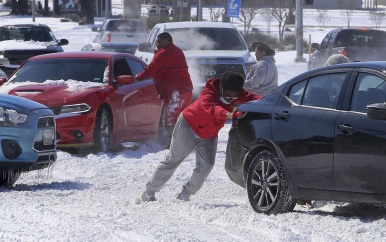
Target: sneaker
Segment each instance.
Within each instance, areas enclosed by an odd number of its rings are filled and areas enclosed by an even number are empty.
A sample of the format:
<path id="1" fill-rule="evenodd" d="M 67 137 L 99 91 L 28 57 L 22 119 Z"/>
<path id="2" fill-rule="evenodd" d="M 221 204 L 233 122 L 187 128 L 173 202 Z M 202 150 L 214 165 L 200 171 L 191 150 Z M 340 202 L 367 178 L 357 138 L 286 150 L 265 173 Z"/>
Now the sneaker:
<path id="1" fill-rule="evenodd" d="M 189 198 L 185 198 L 181 193 L 177 195 L 179 196 L 176 197 L 176 199 L 183 201 L 190 201 L 190 199 Z"/>
<path id="2" fill-rule="evenodd" d="M 156 201 L 156 198 L 154 196 L 150 196 L 148 195 L 144 192 L 141 196 L 141 200 L 144 202 L 151 202 Z"/>

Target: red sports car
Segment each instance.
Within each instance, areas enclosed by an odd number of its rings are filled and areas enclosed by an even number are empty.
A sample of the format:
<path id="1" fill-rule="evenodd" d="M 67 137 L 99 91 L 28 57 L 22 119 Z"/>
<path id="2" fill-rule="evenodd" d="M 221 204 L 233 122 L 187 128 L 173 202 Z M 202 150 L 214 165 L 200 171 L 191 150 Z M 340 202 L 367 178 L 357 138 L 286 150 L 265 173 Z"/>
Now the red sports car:
<path id="1" fill-rule="evenodd" d="M 100 151 L 105 152 L 122 144 L 140 141 L 157 137 L 161 120 L 162 100 L 158 99 L 158 94 L 152 79 L 135 82 L 133 77 L 144 69 L 146 64 L 134 55 L 123 53 L 95 52 L 62 52 L 37 56 L 30 58 L 17 69 L 5 84 L 1 86 L 0 91 L 30 99 L 42 103 L 53 110 L 56 120 L 58 144 L 58 148 L 70 148 L 95 147 Z"/>

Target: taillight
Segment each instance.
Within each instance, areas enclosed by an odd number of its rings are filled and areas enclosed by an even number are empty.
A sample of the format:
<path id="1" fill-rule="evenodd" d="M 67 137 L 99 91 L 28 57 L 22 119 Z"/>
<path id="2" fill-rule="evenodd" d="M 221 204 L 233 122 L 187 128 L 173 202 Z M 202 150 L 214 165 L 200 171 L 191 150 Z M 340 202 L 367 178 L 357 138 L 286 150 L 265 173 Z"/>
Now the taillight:
<path id="1" fill-rule="evenodd" d="M 109 34 L 111 33 L 107 34 L 107 42 L 111 42 L 111 34 Z"/>
<path id="2" fill-rule="evenodd" d="M 347 56 L 347 50 L 344 48 L 342 52 L 343 55 L 346 56 Z"/>

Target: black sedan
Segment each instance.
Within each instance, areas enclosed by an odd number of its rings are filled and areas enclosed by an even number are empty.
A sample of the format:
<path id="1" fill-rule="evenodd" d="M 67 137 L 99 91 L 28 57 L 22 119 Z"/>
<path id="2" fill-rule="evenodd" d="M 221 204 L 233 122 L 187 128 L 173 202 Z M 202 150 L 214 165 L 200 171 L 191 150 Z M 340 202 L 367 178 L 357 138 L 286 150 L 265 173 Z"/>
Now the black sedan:
<path id="1" fill-rule="evenodd" d="M 230 131 L 226 154 L 225 168 L 230 179 L 237 184 L 246 188 L 250 204 L 257 213 L 275 214 L 290 211 L 294 208 L 297 199 L 373 203 L 386 203 L 386 62 L 358 62 L 324 67 L 306 72 L 286 82 L 261 100 L 240 105 L 239 110 L 247 113 L 244 117 L 234 121 Z"/>

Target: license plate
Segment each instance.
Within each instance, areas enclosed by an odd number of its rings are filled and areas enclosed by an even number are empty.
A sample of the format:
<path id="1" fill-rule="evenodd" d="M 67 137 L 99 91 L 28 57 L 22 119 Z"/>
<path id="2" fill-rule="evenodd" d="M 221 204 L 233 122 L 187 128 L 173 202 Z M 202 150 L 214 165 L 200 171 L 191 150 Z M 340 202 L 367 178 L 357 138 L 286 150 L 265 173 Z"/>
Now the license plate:
<path id="1" fill-rule="evenodd" d="M 53 131 L 51 130 L 43 130 L 43 144 L 46 145 L 51 145 L 53 144 L 53 140 L 52 137 Z"/>

